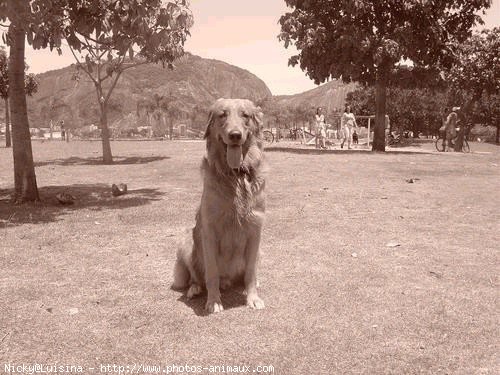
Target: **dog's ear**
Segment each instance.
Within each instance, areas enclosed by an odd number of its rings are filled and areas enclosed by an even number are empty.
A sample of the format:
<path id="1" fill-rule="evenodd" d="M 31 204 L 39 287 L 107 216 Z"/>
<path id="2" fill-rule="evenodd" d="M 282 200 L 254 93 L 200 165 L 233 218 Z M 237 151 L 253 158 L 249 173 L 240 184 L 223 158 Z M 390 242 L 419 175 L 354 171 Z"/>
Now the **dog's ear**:
<path id="1" fill-rule="evenodd" d="M 207 139 L 210 135 L 210 132 L 213 120 L 213 111 L 211 110 L 210 109 L 209 114 L 207 124 L 205 132 L 203 139 Z"/>
<path id="2" fill-rule="evenodd" d="M 257 128 L 257 133 L 261 133 L 260 132 L 263 126 L 263 118 L 264 116 L 262 111 L 260 107 L 256 106 L 254 106 L 252 116 L 252 118 Z"/>

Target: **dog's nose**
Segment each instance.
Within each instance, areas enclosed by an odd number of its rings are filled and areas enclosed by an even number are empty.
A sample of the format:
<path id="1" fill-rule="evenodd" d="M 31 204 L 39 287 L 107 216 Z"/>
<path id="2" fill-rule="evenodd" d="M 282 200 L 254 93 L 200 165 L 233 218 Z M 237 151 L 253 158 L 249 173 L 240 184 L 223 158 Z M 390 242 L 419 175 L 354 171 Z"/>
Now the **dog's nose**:
<path id="1" fill-rule="evenodd" d="M 229 133 L 228 135 L 230 140 L 234 142 L 240 141 L 242 137 L 242 133 L 239 131 L 235 130 L 230 132 Z"/>

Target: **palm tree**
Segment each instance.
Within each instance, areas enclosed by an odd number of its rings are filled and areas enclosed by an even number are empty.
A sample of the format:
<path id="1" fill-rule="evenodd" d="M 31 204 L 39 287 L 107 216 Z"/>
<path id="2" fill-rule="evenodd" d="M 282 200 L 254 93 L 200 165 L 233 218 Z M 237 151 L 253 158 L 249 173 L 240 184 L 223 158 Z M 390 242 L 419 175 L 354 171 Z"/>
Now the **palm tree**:
<path id="1" fill-rule="evenodd" d="M 147 117 L 148 125 L 152 127 L 155 134 L 160 135 L 164 135 L 168 132 L 170 139 L 172 138 L 173 128 L 173 123 L 184 115 L 184 111 L 180 110 L 181 104 L 174 95 L 170 93 L 166 95 L 160 95 L 156 93 L 151 96 L 151 97 L 140 100 L 137 104 L 137 115 L 139 118 L 145 116 Z"/>

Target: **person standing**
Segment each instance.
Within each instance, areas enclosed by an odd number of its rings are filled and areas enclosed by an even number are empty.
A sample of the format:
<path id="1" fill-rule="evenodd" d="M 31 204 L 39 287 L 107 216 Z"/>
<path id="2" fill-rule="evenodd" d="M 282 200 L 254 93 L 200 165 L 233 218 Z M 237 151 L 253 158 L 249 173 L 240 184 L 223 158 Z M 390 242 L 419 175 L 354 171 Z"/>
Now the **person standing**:
<path id="1" fill-rule="evenodd" d="M 452 148 L 452 141 L 456 136 L 456 129 L 457 125 L 458 117 L 457 113 L 460 108 L 458 107 L 453 107 L 451 112 L 447 117 L 445 125 L 445 134 L 444 151 L 450 151 Z"/>
<path id="2" fill-rule="evenodd" d="M 61 140 L 64 141 L 66 140 L 66 133 L 64 124 L 64 120 L 61 120 L 60 124 Z"/>
<path id="3" fill-rule="evenodd" d="M 316 124 L 315 135 L 315 144 L 316 148 L 319 148 L 326 149 L 326 145 L 325 141 L 326 137 L 326 130 L 325 117 L 323 113 L 322 107 L 318 107 L 316 111 L 315 120 Z"/>
<path id="4" fill-rule="evenodd" d="M 348 149 L 351 149 L 353 130 L 354 128 L 358 128 L 354 114 L 351 111 L 351 106 L 347 105 L 343 114 L 341 118 L 341 126 L 343 134 L 343 139 L 341 145 L 342 149 L 346 140 L 347 140 Z"/>
<path id="5" fill-rule="evenodd" d="M 438 133 L 437 138 L 441 137 L 442 139 L 442 149 L 445 150 L 446 146 L 446 130 L 447 116 L 449 111 L 449 107 L 445 107 L 441 117 L 441 126 L 438 130 Z"/>

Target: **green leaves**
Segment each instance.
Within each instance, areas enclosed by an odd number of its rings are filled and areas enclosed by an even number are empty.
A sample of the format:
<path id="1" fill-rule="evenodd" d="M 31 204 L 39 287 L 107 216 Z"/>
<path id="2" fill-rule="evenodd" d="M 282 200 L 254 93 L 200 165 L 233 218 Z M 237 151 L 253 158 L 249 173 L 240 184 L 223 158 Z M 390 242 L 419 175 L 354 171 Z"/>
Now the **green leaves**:
<path id="1" fill-rule="evenodd" d="M 448 77 L 456 87 L 460 87 L 470 91 L 476 91 L 479 97 L 482 91 L 492 94 L 500 93 L 500 28 L 497 27 L 491 30 L 484 30 L 480 33 L 474 35 L 464 43 L 457 45 L 456 54 L 457 61 L 453 68 L 449 71 Z"/>
<path id="2" fill-rule="evenodd" d="M 6 50 L 2 47 L 0 47 L 0 96 L 4 99 L 8 97 L 9 82 L 8 71 L 8 59 Z"/>
<path id="3" fill-rule="evenodd" d="M 8 64 L 8 58 L 6 50 L 2 47 L 0 47 L 0 95 L 3 99 L 8 98 L 9 94 L 9 87 Z M 30 96 L 37 92 L 39 83 L 37 77 L 32 73 L 25 75 L 25 88 L 26 94 Z M 25 70 L 29 69 L 26 65 Z"/>
<path id="4" fill-rule="evenodd" d="M 35 74 L 31 73 L 30 73 L 25 76 L 25 91 L 27 95 L 31 96 L 37 92 L 38 90 L 39 82 Z"/>
<path id="5" fill-rule="evenodd" d="M 289 0 L 285 2 L 293 9 L 280 18 L 281 32 L 278 37 L 284 44 L 286 48 L 293 43 L 300 53 L 290 58 L 289 65 L 299 65 L 315 82 L 322 82 L 330 78 L 342 78 L 371 83 L 375 80 L 377 71 L 382 65 L 386 70 L 398 63 L 403 58 L 408 58 L 418 65 L 451 64 L 447 46 L 456 41 L 463 41 L 469 34 L 472 26 L 478 22 L 477 11 L 490 6 L 490 0 L 457 1 L 453 0 L 430 1 L 416 0 L 401 1 L 397 0 L 335 0 L 310 0 L 306 1 Z"/>

